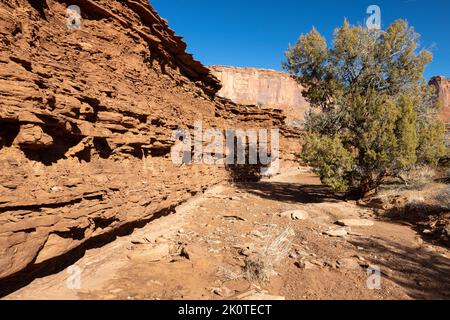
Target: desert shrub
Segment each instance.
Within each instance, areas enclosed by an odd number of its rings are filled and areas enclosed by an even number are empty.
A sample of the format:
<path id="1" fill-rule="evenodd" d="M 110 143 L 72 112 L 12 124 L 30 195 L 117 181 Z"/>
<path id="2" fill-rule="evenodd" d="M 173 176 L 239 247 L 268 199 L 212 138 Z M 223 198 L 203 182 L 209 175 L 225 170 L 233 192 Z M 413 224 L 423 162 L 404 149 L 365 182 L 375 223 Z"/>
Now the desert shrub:
<path id="1" fill-rule="evenodd" d="M 302 94 L 312 107 L 305 121 L 307 133 L 303 143 L 301 158 L 319 174 L 323 182 L 340 191 L 359 191 L 361 195 L 379 186 L 384 177 L 411 170 L 417 165 L 434 164 L 445 154 L 444 127 L 437 116 L 440 108 L 436 94 L 427 84 L 423 76 L 423 71 L 432 58 L 431 52 L 418 50 L 419 35 L 402 20 L 397 20 L 383 32 L 350 25 L 347 21 L 335 31 L 333 44 L 329 47 L 324 37 L 315 29 L 300 38 L 295 46 L 290 46 L 286 54 L 285 68 L 306 88 Z"/>

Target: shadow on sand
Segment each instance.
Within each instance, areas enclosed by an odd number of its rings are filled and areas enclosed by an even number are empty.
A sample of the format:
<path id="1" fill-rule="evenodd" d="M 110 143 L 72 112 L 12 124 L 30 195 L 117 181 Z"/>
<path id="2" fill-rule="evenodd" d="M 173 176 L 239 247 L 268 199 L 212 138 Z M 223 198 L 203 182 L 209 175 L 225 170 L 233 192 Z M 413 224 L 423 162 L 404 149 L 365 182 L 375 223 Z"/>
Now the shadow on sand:
<path id="1" fill-rule="evenodd" d="M 289 203 L 300 203 L 305 204 L 310 203 L 337 202 L 345 200 L 344 196 L 333 191 L 330 187 L 322 185 L 307 184 L 264 181 L 259 181 L 261 182 L 253 183 L 235 182 L 234 184 L 241 189 L 245 191 L 265 199 L 275 200 L 277 201 Z"/>
<path id="2" fill-rule="evenodd" d="M 409 296 L 414 299 L 450 299 L 450 266 L 449 259 L 432 252 L 428 252 L 422 249 L 406 246 L 394 241 L 389 241 L 376 237 L 362 238 L 348 241 L 357 247 L 364 247 L 372 258 L 367 259 L 369 264 L 380 268 L 382 279 L 388 280 L 393 282 L 406 290 Z M 388 257 L 388 259 L 380 259 L 380 257 Z"/>

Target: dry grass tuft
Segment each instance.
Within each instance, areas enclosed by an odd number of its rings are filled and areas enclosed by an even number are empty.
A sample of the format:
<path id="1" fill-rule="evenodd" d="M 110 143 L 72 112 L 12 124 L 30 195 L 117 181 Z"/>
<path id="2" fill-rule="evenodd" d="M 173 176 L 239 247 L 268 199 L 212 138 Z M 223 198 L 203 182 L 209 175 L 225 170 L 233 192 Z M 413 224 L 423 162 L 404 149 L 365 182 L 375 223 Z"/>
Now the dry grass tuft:
<path id="1" fill-rule="evenodd" d="M 253 282 L 264 282 L 268 281 L 275 271 L 274 270 L 275 266 L 281 261 L 288 256 L 292 243 L 292 239 L 295 234 L 294 230 L 292 228 L 288 227 L 278 236 L 267 244 L 265 248 L 260 252 L 247 257 L 245 264 L 245 271 L 247 279 Z"/>
<path id="2" fill-rule="evenodd" d="M 437 173 L 435 169 L 431 167 L 427 166 L 421 166 L 423 167 L 418 167 L 406 173 L 402 176 L 405 181 L 410 189 L 419 189 L 428 184 L 433 182 L 436 177 L 437 177 Z"/>
<path id="3" fill-rule="evenodd" d="M 435 202 L 436 200 L 437 205 L 441 206 L 444 210 L 450 210 L 450 186 L 449 186 L 445 189 L 440 190 L 435 197 Z"/>

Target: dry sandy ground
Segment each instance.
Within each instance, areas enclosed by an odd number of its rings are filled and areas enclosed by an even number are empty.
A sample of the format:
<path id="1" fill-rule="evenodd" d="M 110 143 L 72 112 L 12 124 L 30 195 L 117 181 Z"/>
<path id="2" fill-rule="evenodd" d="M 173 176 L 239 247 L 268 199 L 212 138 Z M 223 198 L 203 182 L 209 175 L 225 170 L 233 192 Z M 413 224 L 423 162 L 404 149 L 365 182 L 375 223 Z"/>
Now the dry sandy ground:
<path id="1" fill-rule="evenodd" d="M 255 298 L 316 299 L 450 299 L 450 257 L 448 249 L 424 241 L 410 226 L 378 218 L 371 209 L 360 207 L 353 201 L 344 201 L 330 197 L 327 189 L 320 184 L 317 178 L 306 172 L 295 171 L 257 184 L 233 186 L 228 185 L 218 186 L 177 208 L 177 213 L 157 220 L 128 236 L 122 237 L 102 247 L 88 250 L 75 266 L 37 280 L 4 298 L 9 299 L 232 299 Z M 274 263 L 274 269 L 267 281 L 249 280 L 245 265 L 259 257 Z M 334 223 L 342 218 L 368 219 L 374 222 L 373 226 L 347 228 L 348 234 L 342 237 L 332 237 L 323 233 L 340 227 Z M 301 210 L 307 213 L 307 219 L 295 220 L 278 214 L 289 210 Z M 370 270 L 374 267 L 381 272 L 379 288 L 369 288 L 368 283 L 378 285 Z M 76 271 L 80 271 L 79 283 Z"/>

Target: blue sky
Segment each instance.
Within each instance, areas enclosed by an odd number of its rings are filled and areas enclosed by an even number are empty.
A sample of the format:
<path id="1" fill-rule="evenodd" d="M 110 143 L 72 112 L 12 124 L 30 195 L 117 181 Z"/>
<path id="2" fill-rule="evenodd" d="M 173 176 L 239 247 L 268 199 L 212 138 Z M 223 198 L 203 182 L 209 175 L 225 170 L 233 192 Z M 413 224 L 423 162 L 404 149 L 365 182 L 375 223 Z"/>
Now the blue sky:
<path id="1" fill-rule="evenodd" d="M 294 44 L 300 35 L 307 32 L 314 26 L 330 41 L 335 27 L 342 25 L 345 16 L 353 24 L 364 24 L 368 16 L 366 12 L 368 5 L 378 5 L 381 9 L 382 28 L 384 29 L 398 18 L 407 19 L 417 32 L 422 35 L 421 46 L 429 49 L 433 52 L 434 60 L 424 73 L 427 79 L 435 75 L 443 75 L 450 78 L 450 0 L 386 0 L 376 1 L 354 0 L 187 0 L 150 0 L 150 2 L 159 13 L 179 35 L 183 36 L 188 44 L 188 51 L 205 65 L 223 65 L 264 68 L 281 70 L 281 63 L 289 43 Z"/>

